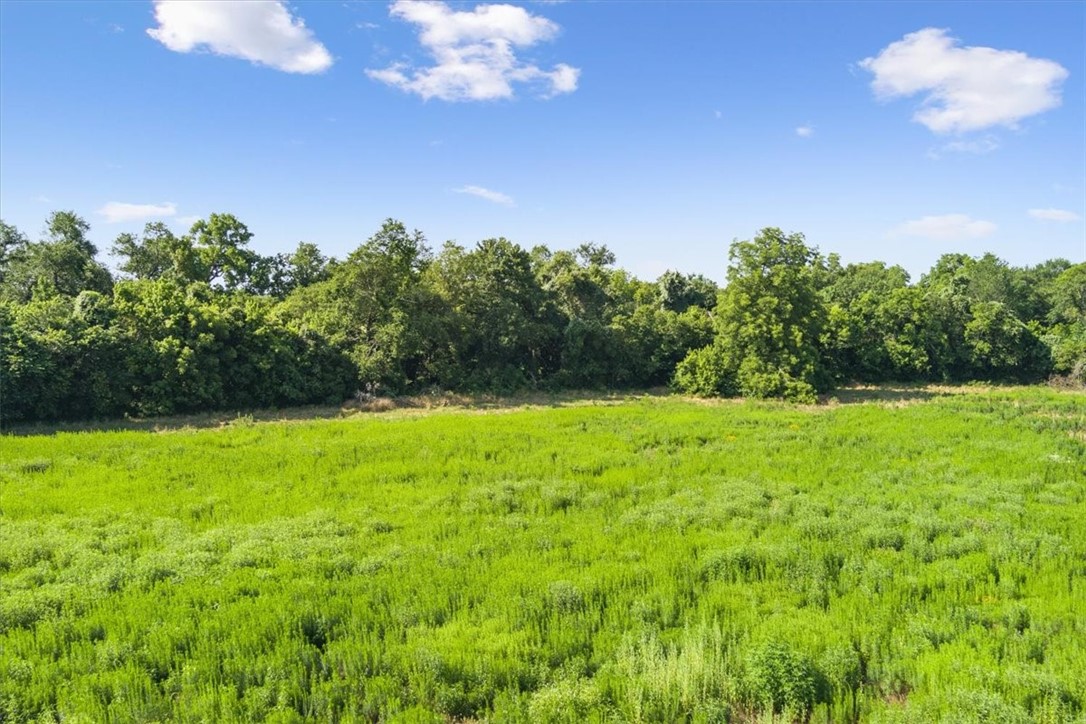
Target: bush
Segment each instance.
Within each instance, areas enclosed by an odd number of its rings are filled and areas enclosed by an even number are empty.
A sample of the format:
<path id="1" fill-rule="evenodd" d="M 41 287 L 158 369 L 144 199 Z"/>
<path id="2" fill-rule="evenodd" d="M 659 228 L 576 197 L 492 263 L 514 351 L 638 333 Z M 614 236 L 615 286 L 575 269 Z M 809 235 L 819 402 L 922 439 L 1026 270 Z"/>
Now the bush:
<path id="1" fill-rule="evenodd" d="M 572 723 L 585 721 L 591 713 L 600 706 L 601 700 L 599 692 L 590 680 L 579 678 L 575 679 L 561 679 L 537 691 L 532 695 L 529 705 L 529 719 L 534 722 Z"/>
<path id="2" fill-rule="evenodd" d="M 784 369 L 772 367 L 763 360 L 755 357 L 747 357 L 739 367 L 738 376 L 739 389 L 744 396 L 763 399 L 778 398 L 801 403 L 814 403 L 816 399 L 815 388 L 811 383 L 793 376 Z"/>
<path id="3" fill-rule="evenodd" d="M 738 387 L 735 374 L 728 363 L 726 353 L 720 345 L 715 344 L 690 352 L 677 366 L 673 380 L 674 389 L 687 394 L 704 397 L 719 396 L 734 396 L 738 394 Z"/>
<path id="4" fill-rule="evenodd" d="M 774 715 L 785 714 L 805 720 L 818 700 L 817 671 L 807 658 L 799 654 L 783 643 L 771 642 L 755 649 L 748 662 L 745 682 L 751 704 Z"/>

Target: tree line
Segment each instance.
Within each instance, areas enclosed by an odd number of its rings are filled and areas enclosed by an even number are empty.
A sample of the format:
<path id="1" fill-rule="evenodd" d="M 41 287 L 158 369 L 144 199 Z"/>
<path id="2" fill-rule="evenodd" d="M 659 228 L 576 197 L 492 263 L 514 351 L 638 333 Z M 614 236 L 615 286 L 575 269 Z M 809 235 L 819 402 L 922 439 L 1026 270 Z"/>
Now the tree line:
<path id="1" fill-rule="evenodd" d="M 343 260 L 326 257 L 313 243 L 300 243 L 293 253 L 262 256 L 250 248 L 251 231 L 231 214 L 212 214 L 179 236 L 163 223 L 149 223 L 141 234 L 120 234 L 111 247 L 119 272 L 116 277 L 99 261 L 88 223 L 72 211 L 52 213 L 38 242 L 0 221 L 0 416 L 4 423 L 152 415 L 341 402 L 356 393 L 415 394 L 436 390 L 508 392 L 524 388 L 643 388 L 668 384 L 688 394 L 778 397 L 804 402 L 844 381 L 1033 381 L 1060 374 L 1086 383 L 1086 264 L 1057 259 L 1030 267 L 1013 267 L 993 255 L 946 254 L 915 284 L 903 268 L 876 262 L 843 265 L 835 254 L 824 256 L 798 235 L 771 228 L 731 246 L 725 287 L 703 276 L 668 271 L 654 282 L 642 281 L 615 265 L 615 255 L 601 245 L 583 244 L 574 250 L 526 249 L 504 238 L 486 239 L 469 248 L 449 241 L 435 253 L 421 233 L 391 219 Z"/>

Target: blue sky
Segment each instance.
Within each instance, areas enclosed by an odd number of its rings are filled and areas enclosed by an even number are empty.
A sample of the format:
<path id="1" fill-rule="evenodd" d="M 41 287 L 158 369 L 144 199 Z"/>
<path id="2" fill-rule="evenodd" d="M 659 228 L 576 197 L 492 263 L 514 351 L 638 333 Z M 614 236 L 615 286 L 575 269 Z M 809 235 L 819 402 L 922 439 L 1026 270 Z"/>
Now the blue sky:
<path id="1" fill-rule="evenodd" d="M 233 213 L 248 225 L 262 254 L 288 250 L 304 239 L 341 258 L 392 216 L 424 232 L 434 248 L 451 239 L 466 245 L 500 234 L 521 244 L 568 248 L 589 240 L 610 246 L 622 266 L 650 280 L 669 267 L 724 279 L 728 244 L 767 225 L 804 233 L 810 243 L 849 262 L 879 259 L 904 265 L 916 279 L 944 252 L 994 253 L 1017 265 L 1056 257 L 1086 261 L 1086 3 L 860 3 L 540 2 L 518 4 L 297 2 L 30 2 L 0 1 L 0 215 L 34 238 L 51 209 L 73 209 L 88 219 L 103 255 L 117 234 L 163 219 L 182 232 L 195 219 L 216 211 Z"/>

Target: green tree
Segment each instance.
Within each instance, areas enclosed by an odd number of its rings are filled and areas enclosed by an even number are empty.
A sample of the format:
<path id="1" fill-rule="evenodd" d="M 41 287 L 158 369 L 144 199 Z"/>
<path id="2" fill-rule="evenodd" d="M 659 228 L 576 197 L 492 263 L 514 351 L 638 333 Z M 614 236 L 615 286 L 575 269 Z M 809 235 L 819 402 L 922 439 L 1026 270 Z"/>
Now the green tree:
<path id="1" fill-rule="evenodd" d="M 24 303 L 0 302 L 0 424 L 42 419 L 63 419 L 66 402 L 73 381 L 70 367 L 67 363 L 72 357 L 72 340 L 67 328 L 71 313 L 72 299 L 60 295 Z"/>
<path id="2" fill-rule="evenodd" d="M 128 233 L 119 234 L 113 245 L 112 253 L 121 259 L 119 270 L 135 279 L 152 280 L 168 276 L 182 282 L 207 281 L 201 278 L 201 265 L 190 236 L 177 237 L 163 222 L 147 223 L 141 236 Z"/>
<path id="3" fill-rule="evenodd" d="M 711 349 L 725 358 L 711 365 L 714 370 L 725 370 L 734 375 L 738 389 L 744 395 L 754 397 L 779 397 L 801 401 L 813 401 L 816 391 L 828 385 L 829 377 L 822 363 L 819 341 L 825 324 L 826 310 L 816 285 L 816 251 L 806 245 L 801 233 L 786 235 L 777 228 L 764 228 L 753 240 L 733 242 L 729 254 L 728 284 L 717 312 L 719 335 Z M 698 359 L 714 353 L 698 353 Z M 682 388 L 682 378 L 675 381 Z"/>
<path id="4" fill-rule="evenodd" d="M 301 334 L 316 334 L 347 354 L 356 366 L 362 388 L 384 387 L 400 391 L 416 377 L 415 370 L 420 366 L 430 345 L 436 343 L 422 318 L 430 303 L 432 294 L 420 284 L 422 273 L 430 263 L 431 255 L 421 231 L 409 232 L 401 222 L 388 219 L 379 231 L 334 268 L 327 280 L 299 288 L 286 299 L 278 312 L 292 329 Z"/>
<path id="5" fill-rule="evenodd" d="M 568 319 L 575 319 L 602 321 L 607 316 L 609 299 L 608 279 L 616 257 L 604 246 L 584 244 L 574 251 L 551 252 L 544 247 L 536 249 L 533 266 L 540 285 L 552 298 L 559 312 Z"/>
<path id="6" fill-rule="evenodd" d="M 444 381 L 449 386 L 463 386 L 474 389 L 506 390 L 540 382 L 555 367 L 554 353 L 561 330 L 548 310 L 548 296 L 532 269 L 532 256 L 523 248 L 504 238 L 481 240 L 471 252 L 458 245 L 449 242 L 435 261 L 427 280 L 448 307 L 448 338 L 452 343 L 455 362 Z"/>
<path id="7" fill-rule="evenodd" d="M 1016 313 L 1024 322 L 1038 322 L 1044 324 L 1048 322 L 1053 308 L 1053 288 L 1062 274 L 1073 266 L 1067 259 L 1056 258 L 1028 267 L 1016 269 L 1015 272 L 1018 277 L 1017 288 L 1022 296 L 1015 305 Z"/>
<path id="8" fill-rule="evenodd" d="M 1048 350 L 1030 327 L 1023 324 L 1002 302 L 979 302 L 972 307 L 972 317 L 965 327 L 964 335 L 973 369 L 971 377 L 982 379 L 1008 379 L 1033 380 L 1044 377 L 1049 372 L 1050 362 Z"/>
<path id="9" fill-rule="evenodd" d="M 832 283 L 821 291 L 828 304 L 827 324 L 823 336 L 823 344 L 828 358 L 827 362 L 839 379 L 869 381 L 924 379 L 930 372 L 928 349 L 932 332 L 928 324 L 928 312 L 923 291 L 908 285 L 908 274 L 899 266 L 890 267 L 880 262 L 847 265 L 836 274 Z"/>
<path id="10" fill-rule="evenodd" d="M 701 275 L 690 274 L 686 275 L 676 271 L 669 270 L 659 277 L 657 284 L 661 304 L 663 308 L 678 313 L 682 313 L 692 306 L 711 311 L 717 304 L 718 287 L 713 281 Z"/>
<path id="11" fill-rule="evenodd" d="M 334 264 L 327 258 L 321 254 L 317 246 L 311 243 L 301 242 L 293 253 L 288 254 L 282 253 L 269 256 L 259 256 L 254 259 L 252 269 L 246 288 L 250 293 L 283 299 L 296 289 L 308 286 L 328 279 Z"/>
<path id="12" fill-rule="evenodd" d="M 8 242 L 16 249 L 5 269 L 1 296 L 24 303 L 36 295 L 41 296 L 60 295 L 73 297 L 85 290 L 109 293 L 112 285 L 112 279 L 107 269 L 95 259 L 97 249 L 86 236 L 91 226 L 72 211 L 53 212 L 47 220 L 44 239 L 36 243 Z"/>
<path id="13" fill-rule="evenodd" d="M 1067 268 L 1052 281 L 1048 290 L 1051 300 L 1051 310 L 1049 316 L 1049 321 L 1056 324 L 1061 323 L 1075 324 L 1086 322 L 1086 262 Z"/>
<path id="14" fill-rule="evenodd" d="M 301 241 L 287 259 L 292 288 L 304 287 L 323 281 L 329 277 L 332 267 L 331 260 L 324 256 L 315 244 Z"/>
<path id="15" fill-rule="evenodd" d="M 541 351 L 541 375 L 556 366 L 554 385 L 587 388 L 615 385 L 618 357 L 621 353 L 616 332 L 611 325 L 614 309 L 611 283 L 615 256 L 606 246 L 582 243 L 576 250 L 552 252 L 541 247 L 533 251 L 533 264 L 535 276 L 544 294 L 542 307 L 535 320 L 554 330 L 550 336 L 556 346 Z"/>
<path id="16" fill-rule="evenodd" d="M 1045 338 L 1051 350 L 1053 361 L 1053 371 L 1062 375 L 1069 375 L 1086 386 L 1086 263 L 1081 263 L 1067 268 L 1046 285 L 1045 293 L 1050 305 L 1047 317 L 1049 325 Z"/>
<path id="17" fill-rule="evenodd" d="M 0 218 L 0 289 L 2 289 L 8 268 L 25 254 L 29 243 L 27 237 L 14 226 L 6 223 Z"/>
<path id="18" fill-rule="evenodd" d="M 0 382 L 3 407 L 0 412 L 4 422 L 115 417 L 124 413 L 130 400 L 129 380 L 126 373 L 127 343 L 114 332 L 111 298 L 94 291 L 84 291 L 74 298 L 62 295 L 39 297 L 22 304 L 0 303 Z"/>
<path id="19" fill-rule="evenodd" d="M 203 281 L 215 288 L 234 290 L 244 288 L 249 281 L 258 258 L 257 254 L 247 247 L 252 235 L 247 226 L 231 214 L 212 213 L 208 219 L 195 222 L 189 232 L 199 260 L 199 281 Z"/>
<path id="20" fill-rule="evenodd" d="M 1052 308 L 1052 300 L 1049 290 L 1062 270 L 1067 268 L 1067 262 L 1057 260 L 1031 268 L 1014 268 L 991 253 L 978 257 L 956 254 L 945 254 L 919 283 L 926 296 L 926 322 L 934 332 L 930 337 L 929 354 L 933 375 L 948 379 L 1032 379 L 1047 373 L 1051 363 L 1050 356 L 1041 348 L 1039 340 L 1044 335 L 1041 326 Z"/>
<path id="21" fill-rule="evenodd" d="M 229 362 L 224 358 L 221 341 L 227 336 L 226 322 L 215 305 L 213 289 L 202 283 L 185 284 L 175 279 L 163 278 L 151 281 L 122 281 L 116 286 L 114 307 L 119 331 L 130 341 L 129 370 L 132 375 L 136 412 L 143 415 L 161 414 L 220 409 L 224 403 L 224 368 Z"/>
<path id="22" fill-rule="evenodd" d="M 709 312 L 697 306 L 690 306 L 680 314 L 653 303 L 646 303 L 636 307 L 631 314 L 619 314 L 612 320 L 611 327 L 617 349 L 612 374 L 616 385 L 624 387 L 648 387 L 668 384 L 679 364 L 692 351 L 710 344 L 714 337 L 713 322 Z"/>

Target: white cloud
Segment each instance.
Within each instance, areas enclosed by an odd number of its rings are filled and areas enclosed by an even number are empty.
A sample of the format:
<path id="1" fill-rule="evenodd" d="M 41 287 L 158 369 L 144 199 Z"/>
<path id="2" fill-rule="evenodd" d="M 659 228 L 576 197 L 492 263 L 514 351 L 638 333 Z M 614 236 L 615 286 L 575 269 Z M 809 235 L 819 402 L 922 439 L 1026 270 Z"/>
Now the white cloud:
<path id="1" fill-rule="evenodd" d="M 723 115 L 721 111 L 719 110 L 714 110 L 714 117 L 717 119 L 721 119 Z"/>
<path id="2" fill-rule="evenodd" d="M 979 155 L 990 153 L 1000 148 L 1001 144 L 998 138 L 990 134 L 971 140 L 953 141 L 928 151 L 928 156 L 935 159 L 939 158 L 945 153 L 965 153 Z"/>
<path id="3" fill-rule="evenodd" d="M 170 217 L 176 215 L 177 209 L 174 203 L 168 202 L 157 204 L 134 204 L 119 202 L 108 202 L 95 213 L 105 218 L 106 223 L 115 223 L 155 218 Z"/>
<path id="4" fill-rule="evenodd" d="M 811 137 L 814 133 L 814 128 L 808 125 L 800 126 L 795 129 L 796 135 L 800 137 L 805 138 Z"/>
<path id="5" fill-rule="evenodd" d="M 489 201 L 495 203 L 508 206 L 515 206 L 515 202 L 512 198 L 505 194 L 478 186 L 473 185 L 469 185 L 458 189 L 454 189 L 454 192 L 472 195 Z"/>
<path id="6" fill-rule="evenodd" d="M 333 60 L 329 52 L 314 36 L 301 19 L 292 16 L 285 3 L 277 0 L 218 0 L 214 2 L 190 2 L 186 0 L 155 0 L 155 17 L 159 27 L 146 30 L 148 34 L 171 50 L 184 53 L 205 49 L 215 54 L 243 59 L 290 73 L 319 73 L 331 67 Z"/>
<path id="7" fill-rule="evenodd" d="M 523 8 L 504 4 L 478 5 L 471 11 L 454 11 L 444 2 L 433 0 L 397 0 L 390 6 L 390 15 L 417 26 L 421 44 L 436 62 L 430 67 L 414 68 L 400 62 L 383 69 L 365 71 L 370 78 L 418 95 L 425 99 L 436 98 L 448 101 L 488 100 L 513 98 L 515 84 L 528 84 L 538 89 L 545 98 L 577 90 L 580 70 L 562 63 L 547 71 L 518 59 L 513 49 L 529 47 L 554 38 L 559 33 L 559 26 L 546 18 L 532 14 Z"/>
<path id="8" fill-rule="evenodd" d="M 948 214 L 944 215 L 927 216 L 901 224 L 891 232 L 891 236 L 900 236 L 919 237 L 933 240 L 952 241 L 983 238 L 995 232 L 997 225 L 989 221 L 975 220 L 964 214 Z"/>
<path id="9" fill-rule="evenodd" d="M 1071 222 L 1080 220 L 1080 215 L 1070 211 L 1052 208 L 1046 209 L 1030 209 L 1028 213 L 1030 217 L 1041 220 L 1064 222 Z"/>
<path id="10" fill-rule="evenodd" d="M 961 45 L 943 29 L 925 28 L 887 46 L 877 56 L 864 59 L 858 65 L 874 74 L 872 86 L 878 97 L 885 99 L 924 94 L 924 99 L 912 118 L 936 133 L 972 131 L 999 125 L 1013 127 L 1022 119 L 1059 106 L 1061 102 L 1059 86 L 1069 73 L 1055 61 L 1031 57 L 1022 52 Z"/>

